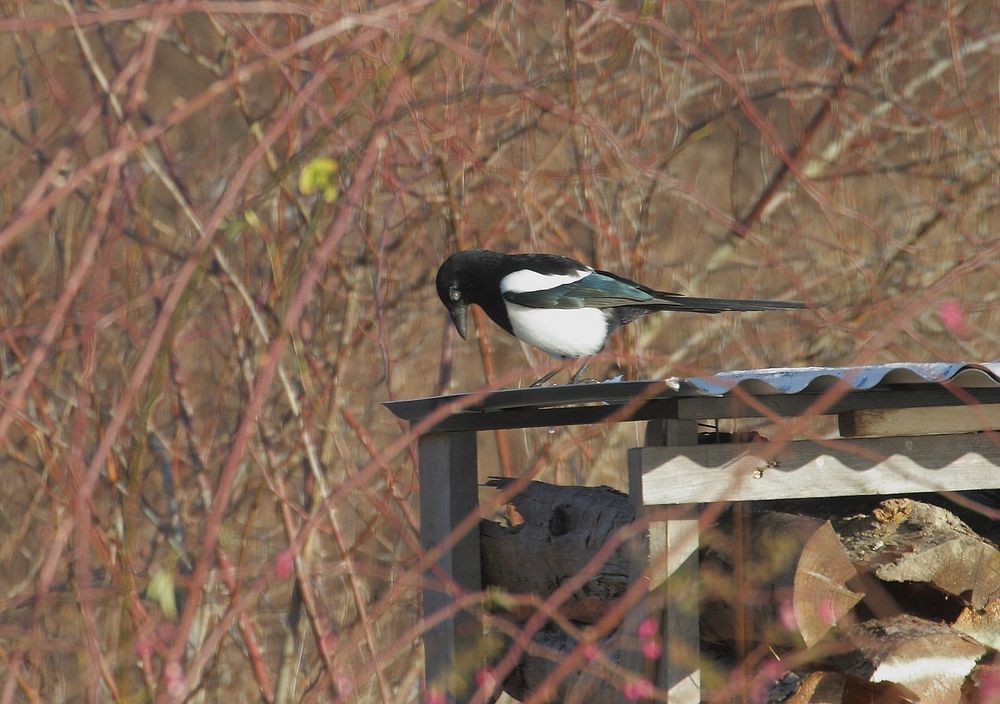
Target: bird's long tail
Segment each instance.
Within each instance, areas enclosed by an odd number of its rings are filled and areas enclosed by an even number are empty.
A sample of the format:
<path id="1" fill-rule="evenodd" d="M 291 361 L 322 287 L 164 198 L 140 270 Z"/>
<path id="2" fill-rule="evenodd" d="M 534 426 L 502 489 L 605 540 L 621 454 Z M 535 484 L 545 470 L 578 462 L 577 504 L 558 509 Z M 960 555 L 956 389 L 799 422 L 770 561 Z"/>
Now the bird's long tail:
<path id="1" fill-rule="evenodd" d="M 716 313 L 731 311 L 756 311 L 802 309 L 812 308 L 816 306 L 802 302 L 793 301 L 722 299 L 690 297 L 678 294 L 660 293 L 659 298 L 665 309 L 681 312 Z"/>

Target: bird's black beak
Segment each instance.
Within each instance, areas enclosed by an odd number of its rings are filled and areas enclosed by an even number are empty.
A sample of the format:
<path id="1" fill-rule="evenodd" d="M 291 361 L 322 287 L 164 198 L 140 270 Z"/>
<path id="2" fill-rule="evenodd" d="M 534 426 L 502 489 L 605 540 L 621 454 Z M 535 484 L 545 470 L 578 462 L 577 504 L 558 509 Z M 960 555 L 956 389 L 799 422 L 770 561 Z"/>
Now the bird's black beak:
<path id="1" fill-rule="evenodd" d="M 463 340 L 467 339 L 467 305 L 459 303 L 448 308 L 453 323 L 459 334 Z"/>

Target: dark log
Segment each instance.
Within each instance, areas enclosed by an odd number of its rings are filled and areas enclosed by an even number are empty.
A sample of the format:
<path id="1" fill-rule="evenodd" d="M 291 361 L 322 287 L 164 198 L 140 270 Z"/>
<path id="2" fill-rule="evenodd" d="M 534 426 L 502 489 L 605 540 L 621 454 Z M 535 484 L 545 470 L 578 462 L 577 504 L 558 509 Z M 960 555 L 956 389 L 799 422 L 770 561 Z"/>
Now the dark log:
<path id="1" fill-rule="evenodd" d="M 544 694 L 544 700 L 566 704 L 582 704 L 614 701 L 620 682 L 616 686 L 613 675 L 606 664 L 618 664 L 619 654 L 617 638 L 609 637 L 600 643 L 601 658 L 592 658 L 583 662 L 582 666 L 556 684 L 553 690 Z M 524 657 L 503 683 L 503 690 L 509 695 L 517 699 L 525 699 L 529 694 L 537 692 L 540 685 L 552 672 L 577 646 L 577 642 L 553 623 L 549 623 L 531 638 L 534 653 Z"/>
<path id="2" fill-rule="evenodd" d="M 590 563 L 597 551 L 614 533 L 634 520 L 634 513 L 627 496 L 607 487 L 581 487 L 557 486 L 541 482 L 530 482 L 522 493 L 510 502 L 524 521 L 518 525 L 506 526 L 490 521 L 482 521 L 480 525 L 483 582 L 485 586 L 499 587 L 513 594 L 536 594 L 544 598 Z M 601 617 L 611 603 L 623 594 L 629 583 L 629 547 L 623 544 L 614 553 L 559 610 L 568 619 L 584 623 L 594 623 Z M 493 480 L 489 485 L 501 487 L 506 480 Z"/>

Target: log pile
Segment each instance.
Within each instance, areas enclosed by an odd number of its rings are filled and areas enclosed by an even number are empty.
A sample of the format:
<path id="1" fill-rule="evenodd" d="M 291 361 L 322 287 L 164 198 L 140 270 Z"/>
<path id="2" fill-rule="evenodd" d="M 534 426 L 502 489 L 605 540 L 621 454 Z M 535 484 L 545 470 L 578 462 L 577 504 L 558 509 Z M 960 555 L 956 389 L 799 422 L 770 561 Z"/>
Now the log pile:
<path id="1" fill-rule="evenodd" d="M 723 691 L 738 670 L 770 702 L 852 704 L 864 702 L 920 702 L 931 704 L 990 701 L 1000 693 L 1000 663 L 993 663 L 1000 643 L 1000 554 L 994 544 L 944 508 L 910 498 L 892 498 L 838 515 L 822 502 L 813 502 L 813 516 L 796 503 L 794 512 L 757 505 L 753 511 L 730 515 L 704 537 L 700 573 L 700 600 L 704 698 L 712 702 L 713 687 Z M 524 522 L 511 527 L 484 520 L 481 528 L 484 582 L 512 593 L 534 593 L 544 599 L 591 562 L 600 547 L 634 519 L 628 497 L 607 488 L 559 487 L 533 481 L 512 504 Z M 572 597 L 560 603 L 558 615 L 534 638 L 537 646 L 504 685 L 512 697 L 524 698 L 578 645 L 556 623 L 562 620 L 582 632 L 609 611 L 628 586 L 629 544 L 621 544 L 609 552 L 606 563 L 587 577 Z M 614 634 L 600 642 L 601 657 L 586 659 L 578 674 L 551 693 L 550 701 L 608 701 L 609 692 L 623 687 L 618 638 Z M 508 614 L 509 618 L 522 623 L 528 612 Z"/>

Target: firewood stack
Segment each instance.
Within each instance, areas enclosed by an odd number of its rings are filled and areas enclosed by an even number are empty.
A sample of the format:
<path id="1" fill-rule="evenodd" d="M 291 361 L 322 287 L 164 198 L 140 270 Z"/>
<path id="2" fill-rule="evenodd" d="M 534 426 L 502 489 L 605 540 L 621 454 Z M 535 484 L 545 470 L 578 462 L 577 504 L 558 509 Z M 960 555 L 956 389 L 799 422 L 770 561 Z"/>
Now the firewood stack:
<path id="1" fill-rule="evenodd" d="M 919 702 L 930 704 L 1000 701 L 1000 667 L 993 662 L 1000 643 L 1000 553 L 992 542 L 943 507 L 908 498 L 890 498 L 875 504 L 844 503 L 840 513 L 831 513 L 832 502 L 795 503 L 794 512 L 760 504 L 729 513 L 703 537 L 700 577 L 702 680 L 705 701 L 739 699 L 741 691 L 753 693 L 753 701 L 803 703 Z M 532 481 L 512 504 L 522 523 L 508 526 L 485 520 L 481 527 L 484 582 L 513 593 L 534 593 L 544 599 L 587 564 L 602 545 L 635 518 L 627 496 L 607 488 L 559 487 Z M 629 544 L 624 542 L 560 609 L 560 617 L 584 630 L 609 611 L 628 586 Z M 582 658 L 579 671 L 552 691 L 551 701 L 609 701 L 611 693 L 629 685 L 629 676 L 620 668 L 622 633 L 613 633 L 597 643 L 601 655 Z M 535 637 L 536 649 L 505 682 L 507 692 L 519 699 L 535 689 L 578 644 L 552 621 Z M 529 614 L 522 612 L 507 616 L 522 623 Z"/>

